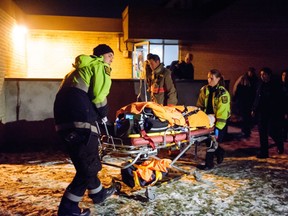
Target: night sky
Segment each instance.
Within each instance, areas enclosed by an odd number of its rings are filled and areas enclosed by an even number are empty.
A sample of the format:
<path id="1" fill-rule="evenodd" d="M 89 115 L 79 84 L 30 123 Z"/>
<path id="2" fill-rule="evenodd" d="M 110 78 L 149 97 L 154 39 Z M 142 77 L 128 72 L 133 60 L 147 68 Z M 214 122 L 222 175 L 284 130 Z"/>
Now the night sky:
<path id="1" fill-rule="evenodd" d="M 167 1 L 163 0 L 147 0 L 143 1 L 137 0 L 13 0 L 24 12 L 28 14 L 39 15 L 59 15 L 72 16 L 95 17 L 118 18 L 122 18 L 122 13 L 127 5 L 132 5 L 153 7 L 162 5 Z"/>

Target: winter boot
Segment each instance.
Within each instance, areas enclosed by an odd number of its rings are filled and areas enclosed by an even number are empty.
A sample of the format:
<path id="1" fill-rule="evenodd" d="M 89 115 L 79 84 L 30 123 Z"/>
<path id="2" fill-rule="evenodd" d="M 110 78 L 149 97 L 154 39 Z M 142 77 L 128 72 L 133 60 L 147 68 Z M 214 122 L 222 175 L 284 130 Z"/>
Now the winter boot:
<path id="1" fill-rule="evenodd" d="M 218 147 L 215 152 L 216 157 L 217 161 L 217 164 L 221 164 L 222 163 L 224 159 L 224 155 L 225 153 L 224 149 L 219 146 Z"/>
<path id="2" fill-rule="evenodd" d="M 103 189 L 99 192 L 95 194 L 89 194 L 88 196 L 92 199 L 94 204 L 98 204 L 101 203 L 107 198 L 113 195 L 116 191 L 116 187 L 113 185 L 108 188 L 101 188 Z"/>
<path id="3" fill-rule="evenodd" d="M 259 152 L 261 153 L 257 154 L 257 156 L 256 157 L 260 159 L 264 159 L 269 158 L 269 153 L 264 152 L 266 153 Z"/>
<path id="4" fill-rule="evenodd" d="M 62 197 L 61 201 L 59 206 L 57 215 L 60 216 L 89 216 L 91 212 L 90 213 L 90 209 L 80 209 L 78 205 L 78 202 L 74 202 L 65 197 Z"/>
<path id="5" fill-rule="evenodd" d="M 200 164 L 196 166 L 198 169 L 205 170 L 209 170 L 214 168 L 214 156 L 215 152 L 207 152 L 206 155 L 205 161 L 205 165 Z"/>
<path id="6" fill-rule="evenodd" d="M 284 152 L 284 144 L 281 140 L 281 142 L 277 142 L 276 144 L 278 149 L 278 154 L 283 154 Z"/>

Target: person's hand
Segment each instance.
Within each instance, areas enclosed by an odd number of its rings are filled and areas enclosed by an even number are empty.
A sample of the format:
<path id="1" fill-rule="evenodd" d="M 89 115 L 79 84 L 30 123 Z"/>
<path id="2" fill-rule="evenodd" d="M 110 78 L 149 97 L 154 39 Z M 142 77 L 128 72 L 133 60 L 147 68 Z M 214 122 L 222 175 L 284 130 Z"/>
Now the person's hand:
<path id="1" fill-rule="evenodd" d="M 216 140 L 218 139 L 219 133 L 219 129 L 217 128 L 215 128 L 214 133 Z"/>
<path id="2" fill-rule="evenodd" d="M 102 124 L 106 124 L 106 126 L 108 126 L 112 127 L 114 124 L 114 123 L 107 119 L 109 118 L 105 117 L 101 119 Z"/>
<path id="3" fill-rule="evenodd" d="M 108 122 L 108 118 L 106 116 L 101 119 L 101 120 L 103 124 L 107 123 Z"/>

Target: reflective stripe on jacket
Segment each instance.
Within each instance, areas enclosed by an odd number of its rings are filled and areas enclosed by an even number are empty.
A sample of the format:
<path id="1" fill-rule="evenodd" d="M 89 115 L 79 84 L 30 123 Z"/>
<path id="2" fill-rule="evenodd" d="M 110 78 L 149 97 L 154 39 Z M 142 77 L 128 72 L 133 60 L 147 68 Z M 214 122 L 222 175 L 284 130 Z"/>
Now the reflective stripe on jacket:
<path id="1" fill-rule="evenodd" d="M 176 88 L 175 87 L 171 76 L 171 72 L 169 69 L 165 68 L 163 64 L 160 64 L 152 73 L 152 78 L 150 90 L 151 96 L 152 101 L 163 105 L 176 105 L 178 101 L 177 96 Z"/>
<path id="2" fill-rule="evenodd" d="M 80 89 L 88 93 L 90 99 L 96 106 L 98 108 L 105 106 L 107 103 L 107 96 L 109 93 L 112 81 L 111 82 L 110 73 L 111 69 L 109 64 L 103 62 L 103 56 L 99 57 L 86 55 L 80 55 L 76 57 L 74 66 L 75 70 L 70 73 L 66 75 L 61 85 L 61 88 L 66 87 L 75 87 Z"/>

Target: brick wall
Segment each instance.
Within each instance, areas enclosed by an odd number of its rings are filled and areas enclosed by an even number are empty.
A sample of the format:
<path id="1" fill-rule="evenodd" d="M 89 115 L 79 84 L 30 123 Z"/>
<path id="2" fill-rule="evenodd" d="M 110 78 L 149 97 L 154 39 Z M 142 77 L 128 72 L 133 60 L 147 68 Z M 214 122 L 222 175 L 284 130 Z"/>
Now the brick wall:
<path id="1" fill-rule="evenodd" d="M 4 78 L 8 70 L 11 75 L 16 76 L 20 76 L 22 75 L 19 69 L 21 66 L 21 62 L 17 60 L 19 60 L 19 54 L 16 53 L 14 49 L 12 41 L 12 33 L 13 27 L 15 24 L 15 20 L 10 16 L 3 10 L 0 7 L 0 27 L 1 31 L 0 44 L 1 49 L 0 62 L 0 121 L 2 121 L 4 117 L 5 113 L 4 82 Z"/>
<path id="2" fill-rule="evenodd" d="M 132 62 L 131 58 L 124 58 L 120 48 L 125 46 L 119 42 L 119 34 L 115 33 L 86 32 L 84 31 L 64 31 L 34 30 L 30 30 L 29 33 L 27 46 L 28 66 L 28 77 L 33 78 L 61 78 L 72 69 L 72 64 L 76 56 L 80 54 L 92 54 L 94 46 L 103 43 L 110 45 L 114 52 L 114 60 L 111 66 L 112 68 L 112 78 L 132 78 Z"/>

